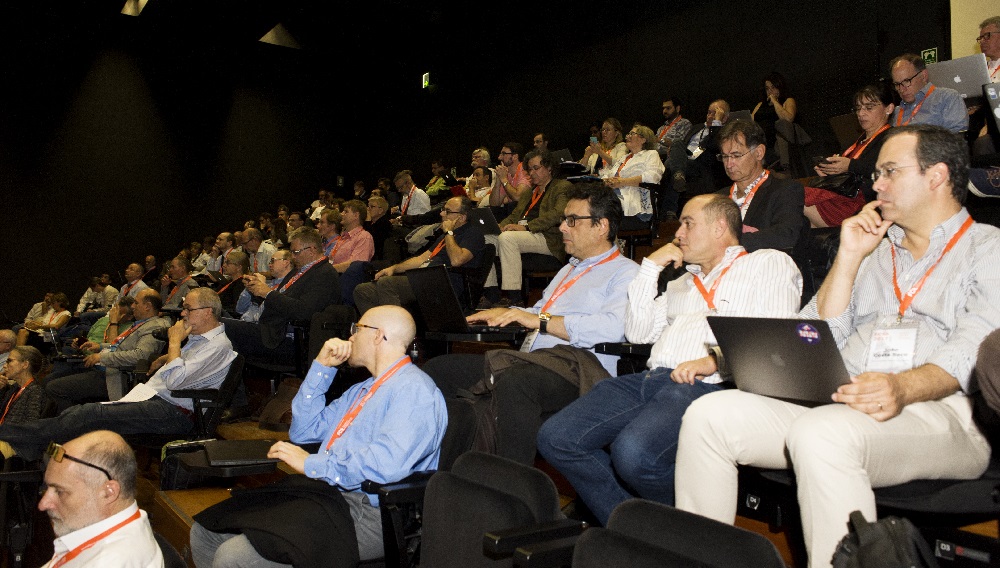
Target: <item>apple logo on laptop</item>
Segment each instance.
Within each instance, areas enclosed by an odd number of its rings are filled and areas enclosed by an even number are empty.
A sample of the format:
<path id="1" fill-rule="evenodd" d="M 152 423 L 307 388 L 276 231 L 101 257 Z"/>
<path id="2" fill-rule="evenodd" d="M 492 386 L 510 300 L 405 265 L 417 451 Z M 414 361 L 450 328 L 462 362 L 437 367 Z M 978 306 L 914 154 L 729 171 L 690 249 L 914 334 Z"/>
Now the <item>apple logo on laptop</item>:
<path id="1" fill-rule="evenodd" d="M 954 82 L 957 83 L 961 83 L 962 81 L 960 76 L 955 76 L 954 78 Z"/>
<path id="2" fill-rule="evenodd" d="M 787 366 L 785 362 L 781 355 L 777 353 L 771 353 L 770 358 L 773 364 L 778 367 L 783 367 Z"/>

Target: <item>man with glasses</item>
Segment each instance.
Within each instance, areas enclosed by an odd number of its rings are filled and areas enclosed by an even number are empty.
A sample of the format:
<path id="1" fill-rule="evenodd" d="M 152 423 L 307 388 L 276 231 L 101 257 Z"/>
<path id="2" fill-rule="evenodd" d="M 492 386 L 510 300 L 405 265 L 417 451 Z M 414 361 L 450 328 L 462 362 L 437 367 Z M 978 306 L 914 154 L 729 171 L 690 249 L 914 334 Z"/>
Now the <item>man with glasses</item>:
<path id="1" fill-rule="evenodd" d="M 531 184 L 525 165 L 520 158 L 523 151 L 522 144 L 515 142 L 508 142 L 502 147 L 498 156 L 501 163 L 494 170 L 494 176 L 499 178 L 493 187 L 499 191 L 491 192 L 489 206 L 501 206 L 511 203 L 516 203 L 524 191 L 530 190 Z"/>
<path id="2" fill-rule="evenodd" d="M 246 290 L 255 298 L 263 302 L 263 309 L 256 323 L 225 318 L 223 321 L 236 351 L 251 359 L 265 359 L 270 362 L 292 363 L 295 355 L 292 333 L 288 325 L 298 322 L 308 322 L 314 314 L 339 301 L 341 292 L 338 274 L 324 256 L 321 237 L 315 229 L 303 227 L 290 234 L 290 249 L 295 266 L 277 285 L 268 286 L 263 278 L 251 276 L 244 278 Z"/>
<path id="3" fill-rule="evenodd" d="M 384 248 L 386 241 L 392 234 L 392 226 L 387 215 L 389 208 L 387 200 L 383 197 L 374 196 L 368 199 L 367 207 L 368 215 L 367 220 L 364 224 L 365 230 L 371 234 L 373 241 L 374 251 L 373 258 L 382 260 L 384 257 Z"/>
<path id="4" fill-rule="evenodd" d="M 250 262 L 247 253 L 237 250 L 232 252 L 224 262 L 222 267 L 223 277 L 216 285 L 216 289 L 219 294 L 223 307 L 223 313 L 225 317 L 237 317 L 241 315 L 237 307 L 239 299 L 245 289 L 244 277 L 250 272 Z"/>
<path id="5" fill-rule="evenodd" d="M 375 306 L 386 305 L 404 306 L 416 301 L 408 280 L 403 274 L 410 269 L 441 265 L 452 267 L 466 266 L 473 267 L 478 266 L 485 244 L 484 236 L 478 224 L 467 222 L 473 205 L 467 197 L 453 197 L 447 201 L 441 211 L 440 235 L 422 253 L 376 272 L 374 281 L 358 285 L 354 291 L 353 298 L 360 313 L 364 313 Z M 452 285 L 460 292 L 462 285 L 461 277 L 452 274 Z"/>
<path id="6" fill-rule="evenodd" d="M 754 121 L 736 120 L 723 127 L 719 133 L 722 153 L 717 155 L 733 185 L 719 192 L 729 196 L 739 206 L 743 222 L 743 234 L 739 242 L 747 251 L 752 252 L 764 248 L 778 249 L 790 254 L 804 241 L 803 235 L 807 234 L 808 222 L 803 214 L 804 200 L 804 188 L 797 181 L 778 178 L 762 166 L 766 148 L 764 131 Z"/>
<path id="7" fill-rule="evenodd" d="M 182 304 L 181 319 L 168 329 L 168 352 L 154 361 L 149 368 L 154 374 L 144 383 L 140 383 L 115 404 L 90 403 L 71 407 L 55 417 L 22 424 L 0 424 L 0 439 L 9 443 L 19 455 L 28 460 L 39 459 L 50 441 L 63 442 L 92 430 L 105 429 L 122 434 L 168 434 L 182 436 L 191 431 L 193 406 L 190 399 L 171 397 L 171 390 L 194 389 L 217 389 L 225 378 L 230 365 L 236 355 L 219 319 L 222 309 L 217 293 L 202 286 L 191 291 Z"/>
<path id="8" fill-rule="evenodd" d="M 361 483 L 368 478 L 380 483 L 399 481 L 416 472 L 437 469 L 447 418 L 445 401 L 431 379 L 408 359 L 407 351 L 417 331 L 411 315 L 400 307 L 382 306 L 365 313 L 357 324 L 352 324 L 350 340 L 330 339 L 321 349 L 293 401 L 290 442 L 276 442 L 267 455 L 280 460 L 303 476 L 291 476 L 278 484 L 244 492 L 197 515 L 190 536 L 192 555 L 197 567 L 278 565 L 260 561 L 307 566 L 354 566 L 360 561 L 382 557 L 382 528 L 377 496 L 361 492 Z M 342 396 L 327 405 L 325 395 L 345 362 L 352 366 L 366 368 L 373 376 L 349 388 Z M 319 442 L 318 452 L 310 454 L 299 445 Z M 300 499 L 309 494 L 309 506 L 299 506 Z M 316 514 L 317 508 L 325 508 L 329 515 Z"/>
<path id="9" fill-rule="evenodd" d="M 367 205 L 361 200 L 350 200 L 343 204 L 341 215 L 341 230 L 339 238 L 335 245 L 330 249 L 329 261 L 338 273 L 342 273 L 349 267 L 352 262 L 368 262 L 373 258 L 375 250 L 374 238 L 362 225 L 367 216 Z"/>
<path id="10" fill-rule="evenodd" d="M 994 16 L 983 21 L 980 25 L 979 35 L 976 39 L 983 54 L 986 55 L 989 74 L 993 83 L 1000 83 L 1000 16 Z"/>
<path id="11" fill-rule="evenodd" d="M 276 252 L 276 247 L 269 243 L 264 242 L 264 238 L 263 233 L 258 229 L 253 227 L 243 230 L 242 239 L 242 245 L 243 252 L 247 254 L 249 258 L 249 267 L 248 272 L 255 273 L 259 272 L 265 274 L 268 270 L 268 263 L 271 257 Z"/>
<path id="12" fill-rule="evenodd" d="M 262 282 L 267 286 L 272 288 L 283 280 L 294 267 L 291 250 L 277 250 L 269 261 L 269 268 L 270 278 L 260 273 L 255 273 L 247 276 Z M 237 302 L 236 311 L 241 314 L 241 321 L 254 323 L 258 321 L 263 310 L 263 299 L 252 296 L 249 291 L 244 288 Z"/>
<path id="13" fill-rule="evenodd" d="M 966 130 L 969 124 L 967 109 L 960 94 L 952 89 L 937 86 L 929 82 L 925 62 L 918 54 L 907 53 L 894 58 L 890 64 L 890 72 L 894 86 L 901 99 L 900 105 L 890 120 L 890 124 L 895 127 L 911 124 L 928 124 L 941 126 L 955 133 Z"/>
<path id="14" fill-rule="evenodd" d="M 52 443 L 46 452 L 49 458 L 45 472 L 45 489 L 37 508 L 49 516 L 55 536 L 53 559 L 44 566 L 129 566 L 162 567 L 164 563 L 161 551 L 154 537 L 147 513 L 139 509 L 136 502 L 136 487 L 137 467 L 133 451 L 121 436 L 111 431 L 99 430 L 82 435 L 61 445 Z"/>
<path id="15" fill-rule="evenodd" d="M 192 276 L 193 266 L 188 258 L 176 257 L 168 263 L 167 272 L 161 280 L 160 294 L 163 299 L 163 308 L 174 309 L 180 306 L 182 300 L 192 288 L 199 286 Z"/>
<path id="16" fill-rule="evenodd" d="M 890 129 L 875 169 L 877 199 L 843 223 L 837 258 L 817 295 L 799 316 L 827 320 L 852 379 L 831 397 L 834 403 L 810 408 L 737 390 L 710 393 L 696 400 L 686 411 L 680 433 L 675 486 L 677 507 L 729 523 L 734 521 L 737 504 L 737 464 L 794 468 L 809 566 L 828 566 L 852 511 L 859 510 L 869 521 L 877 519 L 873 487 L 891 486 L 916 479 L 973 479 L 984 473 L 990 458 L 990 447 L 972 419 L 971 393 L 977 388 L 971 378 L 981 341 L 1000 324 L 1000 268 L 993 252 L 1000 246 L 1000 229 L 973 221 L 963 205 L 967 191 L 968 149 L 963 139 L 938 126 L 915 125 Z"/>

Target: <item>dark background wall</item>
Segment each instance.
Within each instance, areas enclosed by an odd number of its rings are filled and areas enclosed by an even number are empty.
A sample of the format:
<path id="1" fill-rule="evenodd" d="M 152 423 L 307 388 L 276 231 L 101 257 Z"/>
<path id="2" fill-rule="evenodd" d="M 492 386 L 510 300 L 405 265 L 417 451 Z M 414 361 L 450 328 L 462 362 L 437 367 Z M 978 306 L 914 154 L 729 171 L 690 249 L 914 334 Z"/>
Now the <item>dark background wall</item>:
<path id="1" fill-rule="evenodd" d="M 775 69 L 786 75 L 797 99 L 803 124 L 818 141 L 817 151 L 837 151 L 826 119 L 849 111 L 853 90 L 884 73 L 889 59 L 902 52 L 939 46 L 941 59 L 950 58 L 949 11 L 947 0 L 919 0 L 898 11 L 873 0 L 818 0 L 811 2 L 640 2 L 604 10 L 562 0 L 507 10 L 486 5 L 451 7 L 438 0 L 414 5 L 394 0 L 375 0 L 348 6 L 306 1 L 150 1 L 140 18 L 124 17 L 105 1 L 87 0 L 60 7 L 26 4 L 1 8 L 7 23 L 0 69 L 0 220 L 6 245 L 0 260 L 0 316 L 17 320 L 47 290 L 65 291 L 75 302 L 92 274 L 118 271 L 149 252 L 164 260 L 186 242 L 236 227 L 282 202 L 299 209 L 312 200 L 317 187 L 363 179 L 368 185 L 403 168 L 413 169 L 422 184 L 429 176 L 429 160 L 441 156 L 464 174 L 472 148 L 485 144 L 495 155 L 503 141 L 516 140 L 529 146 L 532 134 L 542 129 L 578 157 L 587 139 L 589 126 L 609 116 L 658 126 L 661 97 L 669 93 L 684 100 L 684 115 L 698 121 L 713 98 L 725 97 L 735 109 L 749 109 L 762 98 L 762 76 Z M 280 20 L 305 47 L 296 51 L 254 41 Z M 420 74 L 431 71 L 433 89 L 420 90 Z"/>

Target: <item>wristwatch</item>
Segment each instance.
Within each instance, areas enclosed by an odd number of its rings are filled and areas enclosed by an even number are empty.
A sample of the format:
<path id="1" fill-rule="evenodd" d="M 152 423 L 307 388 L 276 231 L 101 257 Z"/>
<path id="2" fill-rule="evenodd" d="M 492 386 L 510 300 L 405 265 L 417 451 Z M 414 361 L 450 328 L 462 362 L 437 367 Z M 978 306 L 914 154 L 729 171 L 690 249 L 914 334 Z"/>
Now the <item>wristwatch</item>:
<path id="1" fill-rule="evenodd" d="M 454 236 L 454 232 L 453 230 L 449 230 L 445 232 L 447 235 Z"/>
<path id="2" fill-rule="evenodd" d="M 546 312 L 541 312 L 538 314 L 539 320 L 539 324 L 540 322 L 539 329 L 540 333 L 547 333 L 547 325 L 552 316 Z"/>

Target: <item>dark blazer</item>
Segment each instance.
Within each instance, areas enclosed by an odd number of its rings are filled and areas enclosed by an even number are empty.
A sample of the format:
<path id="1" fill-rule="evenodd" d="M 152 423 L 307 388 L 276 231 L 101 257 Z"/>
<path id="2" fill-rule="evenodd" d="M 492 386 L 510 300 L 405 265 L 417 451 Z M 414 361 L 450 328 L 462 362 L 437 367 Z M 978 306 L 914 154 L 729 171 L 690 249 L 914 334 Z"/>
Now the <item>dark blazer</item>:
<path id="1" fill-rule="evenodd" d="M 744 232 L 741 239 L 741 245 L 749 252 L 767 248 L 782 250 L 791 254 L 799 244 L 808 222 L 803 215 L 804 203 L 804 188 L 799 182 L 787 179 L 779 179 L 771 175 L 757 191 L 744 218 Z M 756 228 L 757 232 L 745 232 L 746 227 Z M 729 196 L 730 187 L 719 192 Z"/>
<path id="2" fill-rule="evenodd" d="M 392 226 L 387 213 L 373 223 L 367 222 L 364 226 L 367 231 L 372 235 L 374 243 L 374 259 L 380 259 L 384 258 L 384 246 L 385 242 L 392 234 Z"/>
<path id="3" fill-rule="evenodd" d="M 341 292 L 338 273 L 329 263 L 324 261 L 313 266 L 283 293 L 273 292 L 266 297 L 263 311 L 259 320 L 261 339 L 264 346 L 270 349 L 277 347 L 285 337 L 288 323 L 299 321 L 308 322 L 315 313 L 323 310 L 329 305 L 341 302 Z M 282 286 L 296 275 L 291 271 L 282 281 Z"/>

